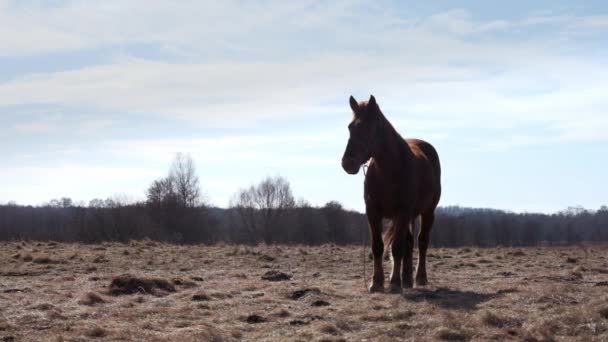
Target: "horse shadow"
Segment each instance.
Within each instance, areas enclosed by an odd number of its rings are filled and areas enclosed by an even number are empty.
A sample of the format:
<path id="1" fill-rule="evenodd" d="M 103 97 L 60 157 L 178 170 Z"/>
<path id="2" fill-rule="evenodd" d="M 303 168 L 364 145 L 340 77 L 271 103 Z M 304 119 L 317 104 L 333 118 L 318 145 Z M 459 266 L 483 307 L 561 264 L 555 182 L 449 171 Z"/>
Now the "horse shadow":
<path id="1" fill-rule="evenodd" d="M 409 290 L 402 295 L 407 300 L 415 302 L 427 302 L 438 306 L 445 309 L 472 311 L 476 309 L 479 304 L 501 297 L 506 291 L 502 290 L 494 293 L 483 293 L 471 291 L 464 291 L 446 288 L 441 287 L 441 288 L 432 289 L 418 288 Z"/>

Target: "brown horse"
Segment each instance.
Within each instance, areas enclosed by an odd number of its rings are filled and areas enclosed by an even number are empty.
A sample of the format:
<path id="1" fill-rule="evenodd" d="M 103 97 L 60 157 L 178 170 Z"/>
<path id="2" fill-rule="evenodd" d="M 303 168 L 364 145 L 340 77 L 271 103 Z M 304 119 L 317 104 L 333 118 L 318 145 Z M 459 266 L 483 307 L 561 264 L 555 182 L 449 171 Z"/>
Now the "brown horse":
<path id="1" fill-rule="evenodd" d="M 390 279 L 390 292 L 400 293 L 402 288 L 409 288 L 413 286 L 413 229 L 416 218 L 421 215 L 421 230 L 418 237 L 419 255 L 416 277 L 416 285 L 422 286 L 427 284 L 426 265 L 426 254 L 434 218 L 434 211 L 438 204 L 441 192 L 439 156 L 433 146 L 422 140 L 410 139 L 404 140 L 384 116 L 372 95 L 368 101 L 358 103 L 351 95 L 350 103 L 353 113 L 353 120 L 348 126 L 350 136 L 342 161 L 342 167 L 348 174 L 357 174 L 361 166 L 371 159 L 365 179 L 364 196 L 372 241 L 374 264 L 373 280 L 369 288 L 370 292 L 383 291 L 384 279 L 382 260 L 385 242 L 390 247 L 393 260 L 393 267 Z M 385 218 L 393 221 L 385 236 L 385 241 L 382 240 L 382 221 Z"/>

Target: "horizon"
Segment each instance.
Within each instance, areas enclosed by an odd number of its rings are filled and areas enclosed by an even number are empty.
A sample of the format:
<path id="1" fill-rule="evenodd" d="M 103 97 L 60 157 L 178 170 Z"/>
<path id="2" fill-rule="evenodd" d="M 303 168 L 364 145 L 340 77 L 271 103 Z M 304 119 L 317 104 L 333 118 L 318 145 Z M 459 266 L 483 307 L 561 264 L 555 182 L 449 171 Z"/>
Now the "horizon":
<path id="1" fill-rule="evenodd" d="M 0 0 L 0 128 L 2 157 L 0 172 L 3 182 L 0 203 L 14 202 L 24 205 L 41 205 L 55 198 L 67 197 L 80 201 L 121 196 L 139 202 L 152 181 L 165 176 L 177 151 L 192 155 L 206 199 L 213 206 L 225 208 L 234 193 L 269 176 L 281 175 L 290 182 L 295 199 L 304 198 L 317 207 L 335 199 L 347 209 L 364 212 L 362 170 L 355 176 L 346 175 L 339 164 L 348 138 L 347 126 L 351 118 L 348 96 L 364 102 L 373 93 L 386 117 L 403 137 L 424 139 L 435 146 L 441 159 L 443 192 L 440 207 L 490 208 L 518 213 L 555 213 L 577 205 L 593 211 L 607 204 L 608 185 L 603 172 L 608 163 L 602 156 L 608 149 L 608 76 L 607 41 L 608 5 L 600 1 L 572 4 L 565 1 L 518 2 L 509 6 L 478 1 L 404 4 L 393 0 L 370 4 L 357 1 L 333 2 L 313 1 L 244 3 L 236 1 L 218 3 L 186 2 L 106 1 L 100 4 L 81 1 L 27 2 Z"/>

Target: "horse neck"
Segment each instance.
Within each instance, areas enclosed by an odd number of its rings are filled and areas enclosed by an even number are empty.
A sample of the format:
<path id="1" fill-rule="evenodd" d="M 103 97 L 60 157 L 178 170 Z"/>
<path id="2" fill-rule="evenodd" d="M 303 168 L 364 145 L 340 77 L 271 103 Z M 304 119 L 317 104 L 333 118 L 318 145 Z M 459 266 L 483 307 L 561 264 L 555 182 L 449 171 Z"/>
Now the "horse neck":
<path id="1" fill-rule="evenodd" d="M 404 140 L 382 113 L 380 113 L 381 126 L 382 128 L 379 134 L 379 141 L 372 154 L 372 157 L 377 165 L 380 169 L 396 175 L 400 173 L 403 161 L 408 159 L 412 155 L 412 151 Z"/>

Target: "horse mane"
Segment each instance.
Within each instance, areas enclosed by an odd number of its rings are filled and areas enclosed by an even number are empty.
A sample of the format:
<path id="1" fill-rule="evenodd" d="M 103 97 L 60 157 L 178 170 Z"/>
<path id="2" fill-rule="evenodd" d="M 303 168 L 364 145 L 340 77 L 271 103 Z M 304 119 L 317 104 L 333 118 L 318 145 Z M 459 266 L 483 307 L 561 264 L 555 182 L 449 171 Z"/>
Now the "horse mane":
<path id="1" fill-rule="evenodd" d="M 389 166 L 400 167 L 399 163 L 395 163 L 396 160 L 401 160 L 400 156 L 407 156 L 412 154 L 411 149 L 399 132 L 394 127 L 390 121 L 388 120 L 379 107 L 376 108 L 381 132 L 379 138 L 389 149 L 380 148 L 381 153 L 389 152 L 393 157 L 399 157 L 397 158 L 391 158 L 392 162 L 388 163 Z"/>

